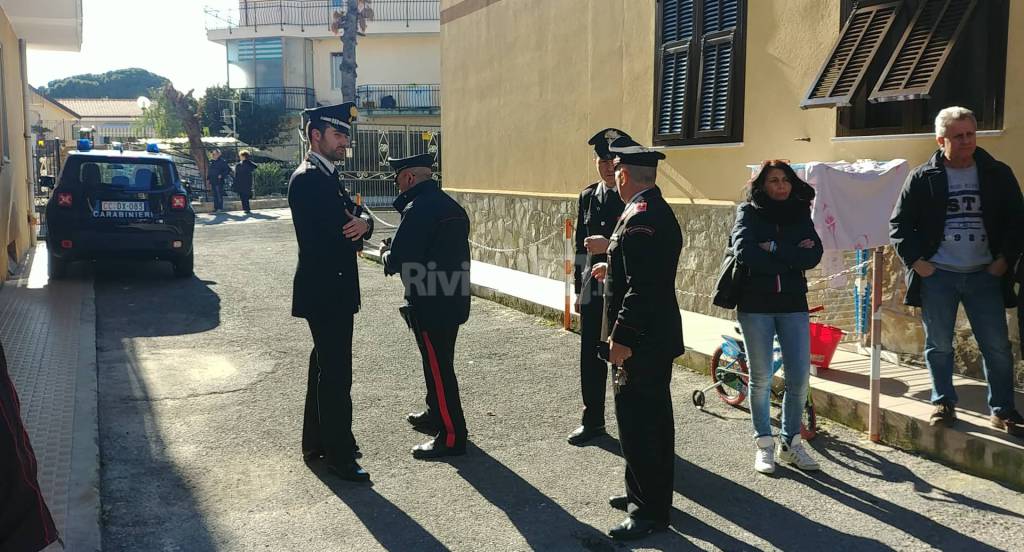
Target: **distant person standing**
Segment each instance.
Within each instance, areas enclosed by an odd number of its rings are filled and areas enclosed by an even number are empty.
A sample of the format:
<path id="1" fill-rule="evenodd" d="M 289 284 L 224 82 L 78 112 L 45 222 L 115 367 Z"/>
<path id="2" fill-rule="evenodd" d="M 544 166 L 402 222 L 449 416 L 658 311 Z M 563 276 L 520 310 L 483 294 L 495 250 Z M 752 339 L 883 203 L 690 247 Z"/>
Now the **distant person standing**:
<path id="1" fill-rule="evenodd" d="M 212 159 L 208 168 L 208 178 L 213 196 L 214 208 L 214 212 L 219 212 L 224 210 L 223 199 L 225 183 L 231 174 L 231 169 L 226 160 L 222 159 L 222 152 L 218 149 L 214 149 L 211 153 Z"/>
<path id="2" fill-rule="evenodd" d="M 249 150 L 242 150 L 239 154 L 240 162 L 235 166 L 234 173 L 233 189 L 240 197 L 243 209 L 246 214 L 251 214 L 250 203 L 250 199 L 253 194 L 253 176 L 254 172 L 258 166 L 250 158 L 251 156 Z"/>

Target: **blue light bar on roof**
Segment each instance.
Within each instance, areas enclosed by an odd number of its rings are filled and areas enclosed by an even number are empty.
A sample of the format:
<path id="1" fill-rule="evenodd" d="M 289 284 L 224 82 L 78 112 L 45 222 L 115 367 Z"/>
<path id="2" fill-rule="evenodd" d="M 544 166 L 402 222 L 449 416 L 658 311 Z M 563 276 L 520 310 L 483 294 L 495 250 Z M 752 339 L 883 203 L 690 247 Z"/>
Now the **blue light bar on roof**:
<path id="1" fill-rule="evenodd" d="M 92 150 L 92 144 L 90 140 L 86 138 L 82 138 L 77 141 L 77 150 L 85 152 Z"/>
<path id="2" fill-rule="evenodd" d="M 150 153 L 159 153 L 159 148 L 157 143 L 156 143 L 151 142 L 146 144 L 146 151 Z"/>

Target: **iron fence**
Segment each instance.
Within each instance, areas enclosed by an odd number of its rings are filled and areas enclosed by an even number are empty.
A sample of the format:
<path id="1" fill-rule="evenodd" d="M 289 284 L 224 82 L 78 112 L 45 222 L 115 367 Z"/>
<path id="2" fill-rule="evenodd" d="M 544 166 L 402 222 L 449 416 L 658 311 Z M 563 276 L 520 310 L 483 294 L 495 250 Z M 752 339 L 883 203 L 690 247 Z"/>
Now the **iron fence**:
<path id="1" fill-rule="evenodd" d="M 440 109 L 440 84 L 413 85 L 407 84 L 373 84 L 357 86 L 356 96 L 358 105 L 363 108 L 374 109 L 418 110 L 425 111 Z"/>
<path id="2" fill-rule="evenodd" d="M 276 26 L 283 30 L 285 26 L 294 26 L 303 29 L 320 27 L 330 31 L 335 19 L 335 13 L 344 14 L 347 6 L 346 0 L 240 0 L 239 8 L 226 10 L 206 7 L 206 30 L 231 30 L 244 27 Z M 359 16 L 362 21 L 410 22 L 415 21 L 440 21 L 440 0 L 364 0 Z"/>
<path id="3" fill-rule="evenodd" d="M 360 194 L 364 202 L 371 207 L 386 207 L 392 204 L 397 195 L 390 166 L 387 162 L 388 157 L 398 158 L 427 153 L 434 155 L 435 161 L 433 169 L 435 179 L 441 181 L 441 136 L 440 127 L 432 126 L 392 125 L 357 125 L 352 147 L 353 155 L 342 164 L 341 173 L 346 187 L 354 194 Z"/>
<path id="4" fill-rule="evenodd" d="M 249 100 L 260 106 L 270 106 L 279 107 L 289 111 L 300 111 L 304 109 L 315 107 L 317 104 L 314 89 L 302 87 L 255 87 L 253 88 L 241 88 L 235 89 L 242 100 Z"/>

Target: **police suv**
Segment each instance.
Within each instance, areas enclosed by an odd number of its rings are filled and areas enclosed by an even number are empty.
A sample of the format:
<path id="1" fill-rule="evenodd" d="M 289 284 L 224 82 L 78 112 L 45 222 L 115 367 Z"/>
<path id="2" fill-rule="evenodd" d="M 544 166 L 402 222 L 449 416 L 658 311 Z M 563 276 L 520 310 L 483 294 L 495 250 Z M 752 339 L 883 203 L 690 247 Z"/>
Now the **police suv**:
<path id="1" fill-rule="evenodd" d="M 57 186 L 46 206 L 47 238 L 49 277 L 56 279 L 63 278 L 71 261 L 110 258 L 171 261 L 176 277 L 190 277 L 193 273 L 193 238 L 195 215 L 172 158 L 158 152 L 155 144 L 149 144 L 144 152 L 124 151 L 120 148 L 111 150 L 92 150 L 89 140 L 79 140 L 77 151 L 70 152 L 62 168 Z"/>

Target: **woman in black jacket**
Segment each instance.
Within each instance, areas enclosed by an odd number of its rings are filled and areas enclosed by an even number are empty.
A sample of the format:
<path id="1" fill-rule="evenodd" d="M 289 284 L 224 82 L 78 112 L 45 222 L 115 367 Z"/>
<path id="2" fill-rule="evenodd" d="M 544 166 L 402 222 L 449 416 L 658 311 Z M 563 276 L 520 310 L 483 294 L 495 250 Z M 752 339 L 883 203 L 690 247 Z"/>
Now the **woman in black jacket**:
<path id="1" fill-rule="evenodd" d="M 756 447 L 755 471 L 771 474 L 774 470 L 775 445 L 770 424 L 770 388 L 772 379 L 773 339 L 778 335 L 784 363 L 785 385 L 779 458 L 803 470 L 817 470 L 819 465 L 807 452 L 800 440 L 800 425 L 807 394 L 810 364 L 810 346 L 807 286 L 804 271 L 814 268 L 820 261 L 823 252 L 821 241 L 814 228 L 810 215 L 810 207 L 815 191 L 798 177 L 786 162 L 765 161 L 756 177 L 750 182 L 746 201 L 739 206 L 732 236 L 732 246 L 741 280 L 737 309 L 749 359 L 750 385 L 749 394 Z"/>

